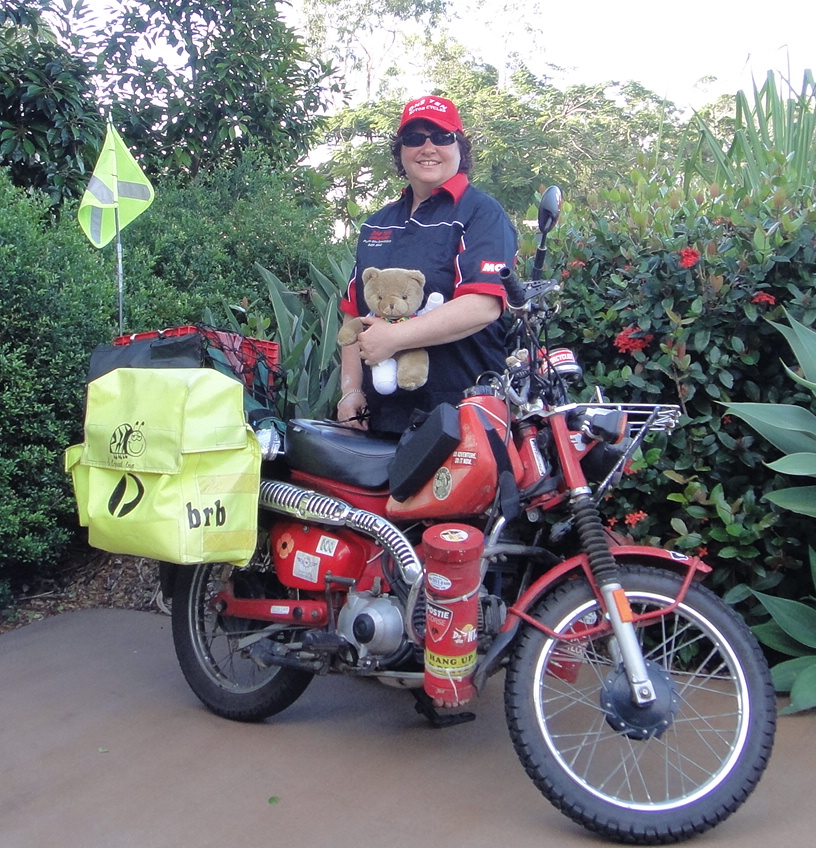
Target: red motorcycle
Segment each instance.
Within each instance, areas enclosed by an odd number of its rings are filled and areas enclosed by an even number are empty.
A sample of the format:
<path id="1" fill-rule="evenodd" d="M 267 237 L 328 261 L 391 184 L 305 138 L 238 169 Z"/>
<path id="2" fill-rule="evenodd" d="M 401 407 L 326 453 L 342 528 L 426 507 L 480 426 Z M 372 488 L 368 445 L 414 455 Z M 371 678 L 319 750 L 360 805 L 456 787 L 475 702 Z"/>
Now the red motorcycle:
<path id="1" fill-rule="evenodd" d="M 164 568 L 164 589 L 172 598 L 172 629 L 178 660 L 189 686 L 212 712 L 230 719 L 254 722 L 278 713 L 298 699 L 316 674 L 338 673 L 370 677 L 412 690 L 419 710 L 438 726 L 473 718 L 473 713 L 450 710 L 482 692 L 490 676 L 503 671 L 506 714 L 514 747 L 531 780 L 558 809 L 587 828 L 624 843 L 659 844 L 679 841 L 707 830 L 732 814 L 754 789 L 768 762 L 774 740 L 776 704 L 766 660 L 748 628 L 733 611 L 699 582 L 712 570 L 697 556 L 634 544 L 611 531 L 602 520 L 603 500 L 649 433 L 671 433 L 680 416 L 676 406 L 571 401 L 567 392 L 582 373 L 570 350 L 546 350 L 546 327 L 557 310 L 558 282 L 541 279 L 547 237 L 560 211 L 560 192 L 553 187 L 543 197 L 538 217 L 542 236 L 529 284 L 503 269 L 515 342 L 505 373 L 484 374 L 456 408 L 443 405 L 396 442 L 323 421 L 288 421 L 282 453 L 264 466 L 260 498 L 261 543 L 253 561 L 244 569 L 215 564 Z"/>

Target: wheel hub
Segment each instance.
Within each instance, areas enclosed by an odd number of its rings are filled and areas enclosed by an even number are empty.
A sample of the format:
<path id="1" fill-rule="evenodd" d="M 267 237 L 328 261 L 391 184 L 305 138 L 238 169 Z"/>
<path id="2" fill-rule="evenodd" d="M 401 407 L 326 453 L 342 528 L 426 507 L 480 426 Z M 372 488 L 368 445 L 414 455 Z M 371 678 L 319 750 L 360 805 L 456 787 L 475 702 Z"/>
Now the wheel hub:
<path id="1" fill-rule="evenodd" d="M 659 738 L 672 724 L 678 709 L 679 702 L 671 676 L 667 671 L 657 664 L 647 660 L 646 668 L 656 696 L 653 702 L 642 707 L 633 701 L 631 687 L 624 668 L 620 666 L 605 679 L 600 694 L 600 702 L 608 724 L 615 730 L 633 739 L 644 740 L 654 737 Z"/>

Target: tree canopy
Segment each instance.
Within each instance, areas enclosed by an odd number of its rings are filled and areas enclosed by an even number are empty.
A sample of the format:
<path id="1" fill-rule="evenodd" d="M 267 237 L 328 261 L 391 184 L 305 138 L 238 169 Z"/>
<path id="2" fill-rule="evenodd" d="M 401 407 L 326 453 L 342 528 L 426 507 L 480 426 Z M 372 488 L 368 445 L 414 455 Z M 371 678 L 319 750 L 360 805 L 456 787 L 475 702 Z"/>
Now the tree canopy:
<path id="1" fill-rule="evenodd" d="M 303 157 L 318 139 L 326 100 L 334 84 L 329 63 L 309 57 L 302 39 L 280 19 L 275 0 L 123 0 L 106 8 L 104 19 L 81 0 L 12 0 L 0 14 L 0 163 L 10 167 L 16 184 L 48 190 L 54 202 L 80 194 L 104 138 L 104 113 L 109 113 L 126 142 L 136 150 L 141 164 L 152 177 L 170 173 L 181 182 L 217 165 L 236 161 L 249 146 L 261 146 L 275 163 L 289 166 Z"/>
<path id="2" fill-rule="evenodd" d="M 502 84 L 498 68 L 475 61 L 462 46 L 445 40 L 426 43 L 425 66 L 431 79 L 441 81 L 429 91 L 451 98 L 457 105 L 474 146 L 473 181 L 497 198 L 510 212 L 525 213 L 539 184 L 557 183 L 568 188 L 572 199 L 584 197 L 603 186 L 613 186 L 646 160 L 652 166 L 668 163 L 675 157 L 683 123 L 677 108 L 635 82 L 557 87 L 550 79 L 537 77 L 519 62 Z M 393 169 L 387 140 L 395 129 L 407 93 L 397 83 L 376 100 L 342 109 L 332 119 L 329 136 L 330 161 L 323 167 L 341 193 L 354 207 L 373 207 L 395 197 L 401 184 Z"/>
<path id="3" fill-rule="evenodd" d="M 151 172 L 182 172 L 194 176 L 202 169 L 237 158 L 249 146 L 260 143 L 278 164 L 292 163 L 304 155 L 316 139 L 331 70 L 326 62 L 308 58 L 302 41 L 280 18 L 274 0 L 123 0 L 118 25 L 110 30 L 96 32 L 94 38 L 99 50 L 95 71 L 99 78 L 103 103 L 111 103 L 113 118 L 138 145 Z"/>
<path id="4" fill-rule="evenodd" d="M 20 187 L 43 190 L 55 205 L 67 198 L 80 196 L 87 181 L 86 165 L 96 156 L 104 134 L 104 122 L 99 112 L 90 68 L 84 59 L 59 42 L 56 34 L 42 18 L 41 10 L 32 5 L 12 3 L 0 14 L 0 162 L 9 168 L 13 182 Z"/>
<path id="5" fill-rule="evenodd" d="M 406 98 L 417 94 L 416 85 L 456 101 L 474 143 L 474 182 L 497 197 L 516 216 L 524 214 L 538 185 L 559 182 L 575 200 L 626 179 L 633 167 L 649 168 L 674 162 L 685 123 L 676 108 L 636 82 L 603 81 L 593 85 L 556 85 L 553 77 L 534 73 L 520 57 L 500 49 L 500 67 L 478 61 L 447 34 L 441 21 L 447 0 L 427 0 L 413 5 L 401 0 L 316 0 L 303 6 L 308 44 L 281 15 L 275 0 L 112 0 L 102 20 L 81 0 L 12 0 L 0 17 L 0 164 L 9 165 L 16 184 L 47 189 L 55 202 L 79 195 L 102 142 L 104 113 L 108 113 L 150 177 L 168 176 L 182 186 L 200 172 L 239 162 L 249 147 L 260 147 L 274 166 L 285 167 L 313 159 L 331 182 L 338 210 L 347 218 L 394 197 L 401 187 L 391 163 L 388 141 Z M 343 62 L 345 76 L 332 71 L 331 61 Z"/>

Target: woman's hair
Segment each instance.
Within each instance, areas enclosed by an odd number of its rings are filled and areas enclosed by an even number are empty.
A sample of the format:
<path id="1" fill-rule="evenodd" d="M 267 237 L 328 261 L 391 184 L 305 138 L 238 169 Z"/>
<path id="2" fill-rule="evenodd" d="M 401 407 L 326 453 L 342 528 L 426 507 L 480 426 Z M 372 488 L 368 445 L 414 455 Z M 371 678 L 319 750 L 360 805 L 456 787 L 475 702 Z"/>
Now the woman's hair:
<path id="1" fill-rule="evenodd" d="M 458 173 L 468 174 L 472 166 L 472 144 L 469 138 L 459 131 L 455 131 L 456 140 L 459 147 L 460 155 L 460 161 Z M 401 161 L 402 140 L 400 135 L 395 135 L 391 141 L 391 150 L 398 175 L 404 179 L 407 175 Z"/>

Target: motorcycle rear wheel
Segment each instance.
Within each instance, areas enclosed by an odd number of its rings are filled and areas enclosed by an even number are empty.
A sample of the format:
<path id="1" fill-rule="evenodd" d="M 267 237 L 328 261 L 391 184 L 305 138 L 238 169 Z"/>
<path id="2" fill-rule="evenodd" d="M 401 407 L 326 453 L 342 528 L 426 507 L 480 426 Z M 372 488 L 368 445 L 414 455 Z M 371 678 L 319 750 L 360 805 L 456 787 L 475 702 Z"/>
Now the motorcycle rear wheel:
<path id="1" fill-rule="evenodd" d="M 632 705 L 626 680 L 615 661 L 609 634 L 571 643 L 551 638 L 530 625 L 521 633 L 509 665 L 505 685 L 506 717 L 516 752 L 535 785 L 562 812 L 585 827 L 616 841 L 633 844 L 669 844 L 703 833 L 732 814 L 755 788 L 769 760 L 776 726 L 776 701 L 765 656 L 744 622 L 711 591 L 693 583 L 681 605 L 663 617 L 636 627 L 647 664 L 663 703 L 652 724 L 648 712 Z M 584 579 L 569 582 L 544 598 L 534 610 L 534 617 L 557 633 L 574 633 L 601 621 L 598 601 Z M 670 572 L 633 566 L 621 568 L 621 580 L 635 614 L 667 607 L 678 592 L 681 580 Z"/>
<path id="2" fill-rule="evenodd" d="M 240 640 L 262 627 L 261 623 L 222 616 L 210 601 L 223 586 L 220 575 L 224 566 L 203 564 L 179 569 L 174 589 L 172 608 L 172 632 L 177 659 L 188 685 L 205 706 L 217 715 L 236 721 L 249 722 L 262 720 L 287 708 L 303 693 L 314 676 L 311 672 L 280 666 L 260 667 L 239 644 Z"/>

